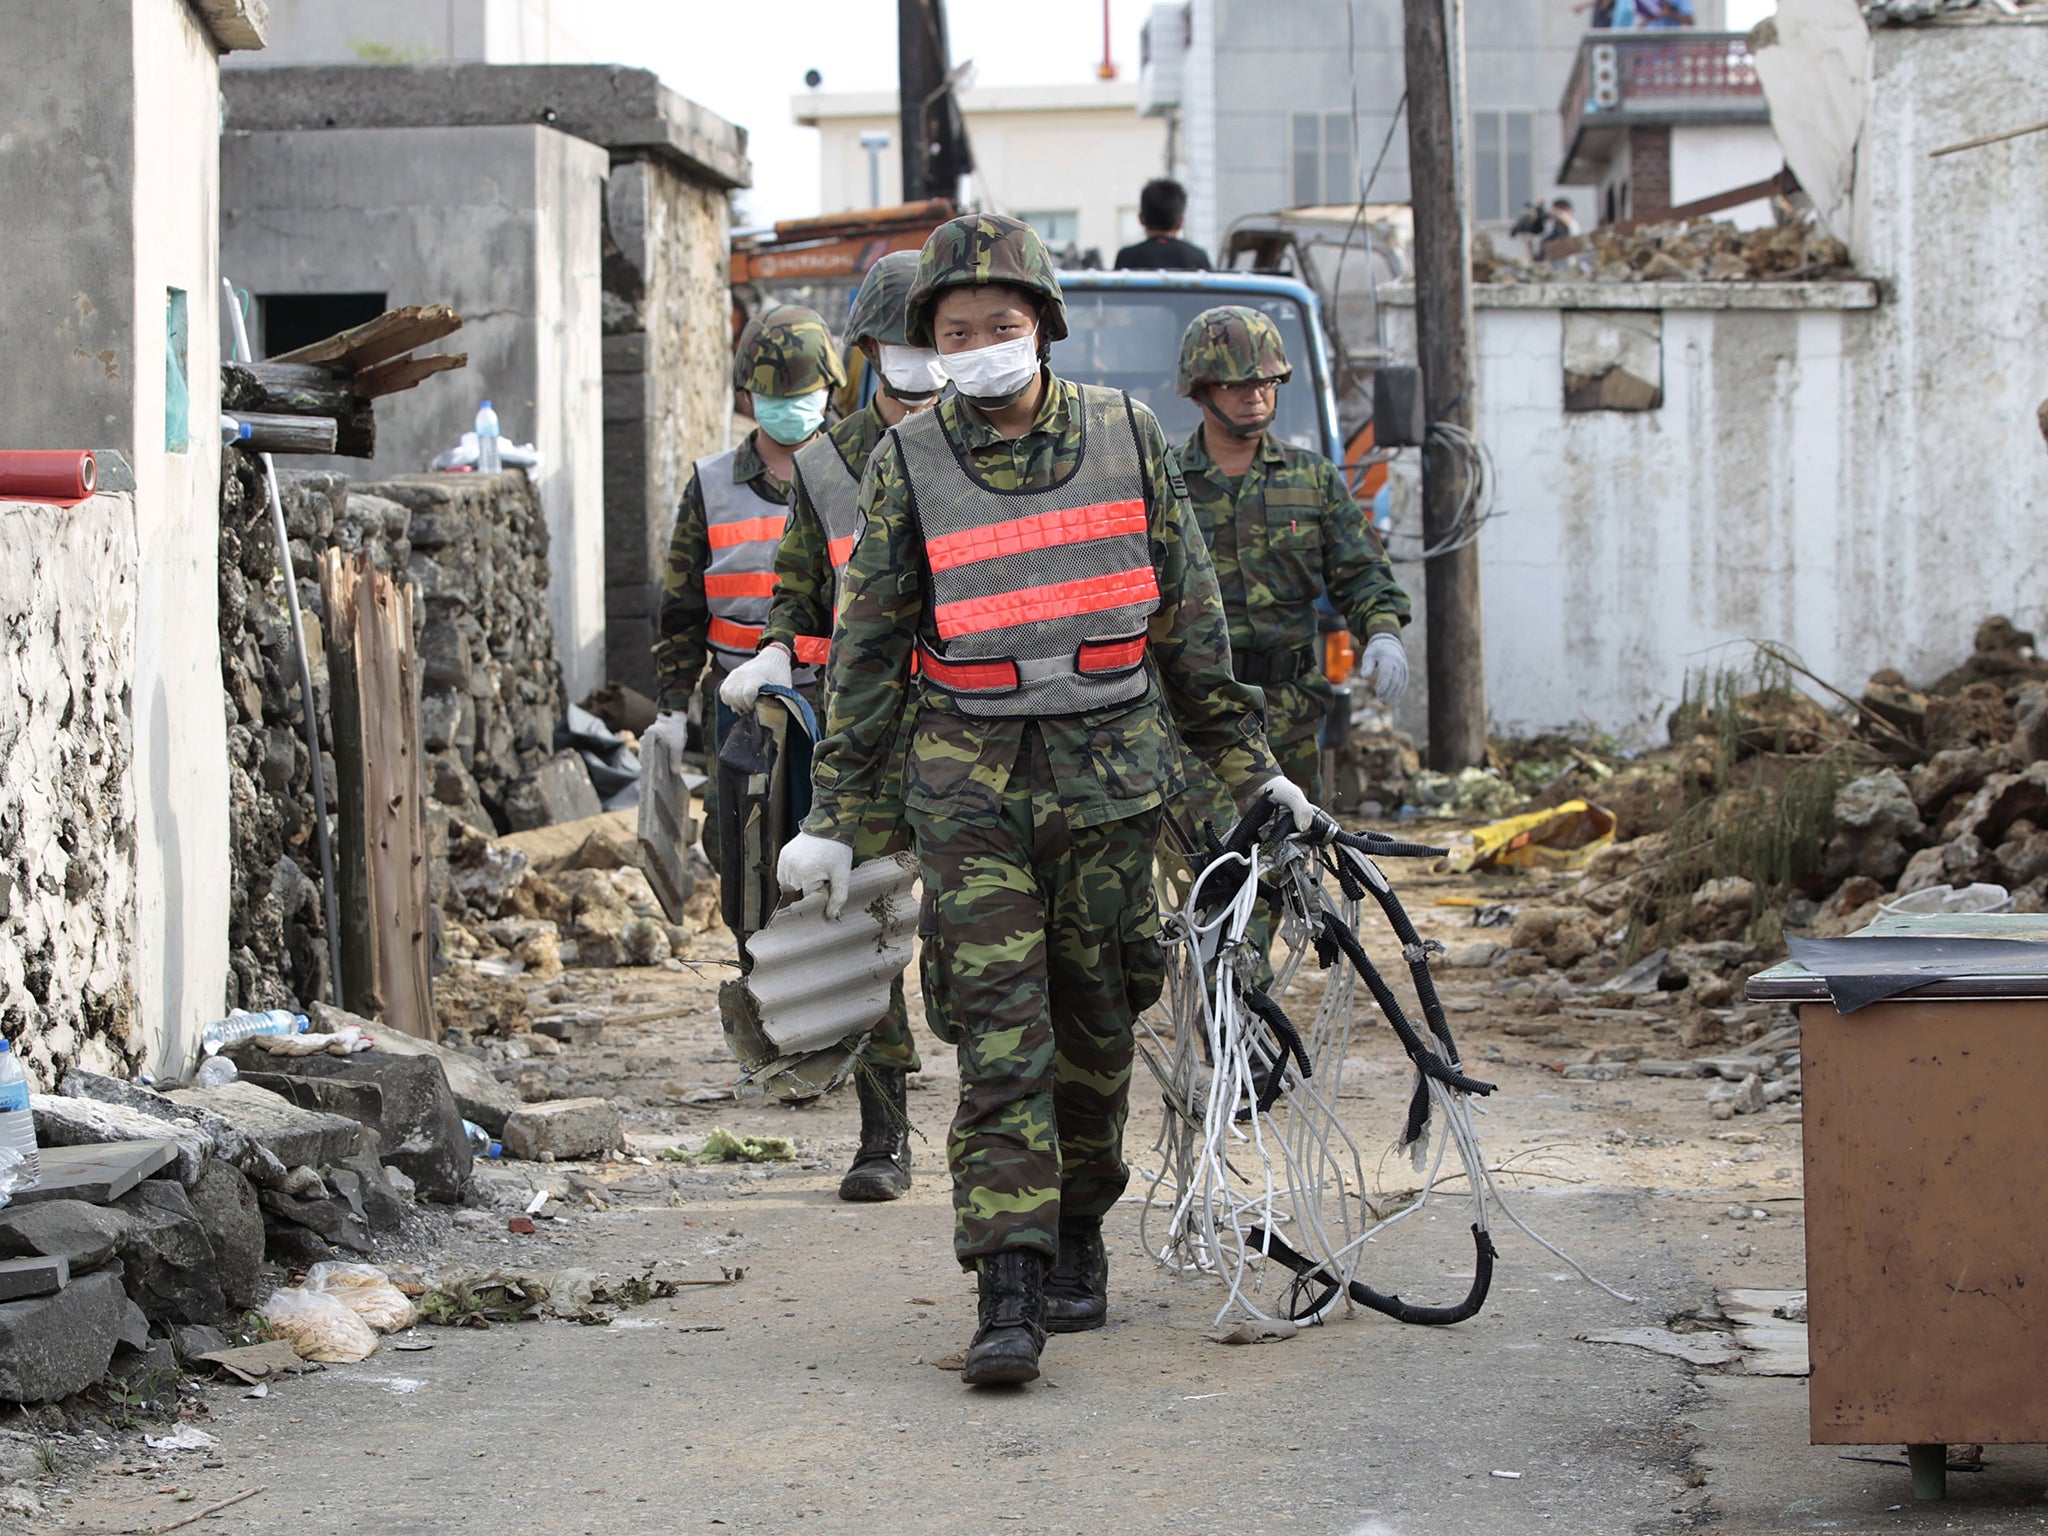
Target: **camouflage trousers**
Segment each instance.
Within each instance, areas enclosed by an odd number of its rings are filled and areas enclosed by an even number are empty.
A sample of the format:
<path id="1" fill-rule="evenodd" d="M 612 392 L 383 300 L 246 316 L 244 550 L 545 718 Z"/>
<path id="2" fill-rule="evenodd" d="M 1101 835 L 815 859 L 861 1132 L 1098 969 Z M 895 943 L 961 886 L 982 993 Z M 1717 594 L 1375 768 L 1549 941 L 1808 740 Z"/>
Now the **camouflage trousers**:
<path id="1" fill-rule="evenodd" d="M 926 893 L 922 931 L 926 1014 L 935 1034 L 957 1047 L 962 1089 L 947 1148 L 954 1190 L 956 1255 L 964 1268 L 999 1250 L 1030 1249 L 1055 1257 L 1060 1216 L 1101 1217 L 1115 1204 L 1129 1182 L 1122 1147 L 1133 1059 L 1133 1020 L 1159 996 L 1165 972 L 1151 879 L 1158 810 L 1093 827 L 1071 828 L 1062 814 L 1042 745 L 1033 731 L 1025 739 L 1035 761 L 1017 765 L 996 824 L 973 823 L 914 808 L 908 814 Z"/>
<path id="2" fill-rule="evenodd" d="M 1188 785 L 1187 794 L 1174 810 L 1199 839 L 1202 822 L 1207 821 L 1220 840 L 1238 816 L 1232 799 L 1219 780 L 1204 765 L 1183 752 Z M 1312 803 L 1322 805 L 1320 732 L 1271 745 L 1282 774 L 1302 789 Z M 1245 936 L 1262 958 L 1254 984 L 1262 990 L 1270 989 L 1274 974 L 1269 957 L 1275 917 L 1269 903 L 1262 901 L 1255 908 Z"/>
<path id="3" fill-rule="evenodd" d="M 700 695 L 707 767 L 704 789 L 704 830 L 699 842 L 714 873 L 719 875 L 717 759 L 722 740 L 718 691 L 729 672 L 715 662 L 707 666 Z M 869 1035 L 858 1058 L 871 1067 L 919 1071 L 921 1064 L 909 1021 L 901 975 L 892 984 L 888 1010 Z M 872 817 L 861 829 L 855 844 L 855 863 L 891 853 L 904 846 L 900 827 Z M 816 686 L 799 689 L 815 711 L 821 707 Z"/>

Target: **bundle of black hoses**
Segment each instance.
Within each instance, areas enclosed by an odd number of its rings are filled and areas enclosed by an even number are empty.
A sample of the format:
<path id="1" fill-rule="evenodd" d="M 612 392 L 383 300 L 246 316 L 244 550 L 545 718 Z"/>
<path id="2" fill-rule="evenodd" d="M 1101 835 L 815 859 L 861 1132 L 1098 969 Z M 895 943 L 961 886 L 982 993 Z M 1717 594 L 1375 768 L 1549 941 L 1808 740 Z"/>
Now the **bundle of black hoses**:
<path id="1" fill-rule="evenodd" d="M 1295 833 L 1278 805 L 1262 799 L 1219 841 L 1211 828 L 1203 828 L 1210 861 L 1226 860 L 1203 880 L 1198 915 L 1210 920 L 1236 897 L 1249 873 L 1252 847 L 1296 836 L 1313 848 L 1349 899 L 1360 902 L 1370 892 L 1401 945 L 1427 1028 L 1442 1049 L 1430 1049 L 1355 934 L 1325 897 L 1320 912 L 1299 914 L 1314 932 L 1318 964 L 1327 971 L 1342 956 L 1357 971 L 1419 1073 L 1401 1143 L 1409 1146 L 1421 1136 L 1429 1119 L 1431 1080 L 1454 1092 L 1487 1095 L 1496 1086 L 1466 1075 L 1427 964 L 1428 950 L 1395 893 L 1369 860 L 1376 857 L 1441 857 L 1445 849 L 1401 841 L 1376 832 L 1348 833 L 1321 811 L 1308 833 Z M 1481 1310 L 1489 1290 L 1496 1251 L 1487 1230 L 1474 1222 L 1475 1273 L 1465 1299 L 1451 1306 L 1418 1306 L 1354 1280 L 1344 1287 L 1353 1301 L 1404 1323 L 1439 1326 L 1468 1320 Z M 1269 1113 L 1279 1096 L 1290 1056 L 1306 1079 L 1313 1069 L 1298 1030 L 1275 1000 L 1255 986 L 1241 985 L 1244 1007 L 1273 1032 L 1278 1052 L 1257 1088 L 1257 1112 Z M 1269 1230 L 1254 1225 L 1244 1230 L 1248 1247 L 1280 1262 L 1297 1275 L 1295 1319 L 1318 1315 L 1344 1282 Z M 1262 884 L 1261 895 L 1276 904 L 1291 897 L 1281 886 Z"/>

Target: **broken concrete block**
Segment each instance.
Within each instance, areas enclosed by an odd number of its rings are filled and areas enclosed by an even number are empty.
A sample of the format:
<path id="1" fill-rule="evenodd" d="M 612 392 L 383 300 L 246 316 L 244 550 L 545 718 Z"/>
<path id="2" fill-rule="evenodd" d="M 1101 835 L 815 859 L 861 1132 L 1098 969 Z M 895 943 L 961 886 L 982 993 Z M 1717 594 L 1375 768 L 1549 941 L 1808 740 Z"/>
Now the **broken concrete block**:
<path id="1" fill-rule="evenodd" d="M 319 1166 L 351 1156 L 363 1146 L 360 1125 L 343 1117 L 299 1109 L 281 1096 L 239 1081 L 208 1088 L 176 1089 L 167 1097 L 193 1110 L 204 1110 L 217 1114 L 265 1148 L 287 1166 Z"/>
<path id="2" fill-rule="evenodd" d="M 40 1404 L 69 1396 L 102 1379 L 123 1335 L 142 1321 L 124 1289 L 119 1271 L 111 1268 L 78 1278 L 54 1295 L 0 1304 L 0 1401 Z"/>
<path id="3" fill-rule="evenodd" d="M 62 1256 L 52 1257 L 33 1256 L 0 1260 L 0 1302 L 11 1301 L 48 1295 L 63 1289 L 70 1281 L 70 1265 Z"/>
<path id="4" fill-rule="evenodd" d="M 261 1064 L 256 1070 L 242 1070 L 237 1079 L 278 1095 L 301 1109 L 338 1115 L 370 1128 L 378 1127 L 384 1114 L 382 1089 L 374 1083 L 323 1080 L 272 1070 L 281 1060 L 258 1051 L 250 1051 L 249 1058 Z M 297 1060 L 283 1063 L 297 1068 Z"/>
<path id="5" fill-rule="evenodd" d="M 254 1184 L 235 1167 L 214 1159 L 188 1191 L 191 1206 L 215 1253 L 219 1285 L 228 1306 L 247 1309 L 258 1304 L 266 1291 L 262 1271 L 265 1243 L 263 1221 Z"/>
<path id="6" fill-rule="evenodd" d="M 343 1023 L 354 1023 L 377 1042 L 376 1052 L 399 1057 L 424 1057 L 438 1064 L 461 1117 L 474 1121 L 496 1136 L 501 1134 L 505 1118 L 518 1106 L 519 1100 L 477 1059 L 433 1042 L 422 1040 L 320 1004 L 312 1009 L 315 1028 L 332 1029 Z"/>
<path id="7" fill-rule="evenodd" d="M 65 1258 L 73 1272 L 81 1275 L 112 1259 L 129 1236 L 133 1222 L 125 1211 L 75 1200 L 53 1200 L 0 1211 L 0 1257 L 40 1256 Z"/>
<path id="8" fill-rule="evenodd" d="M 316 1199 L 298 1199 L 280 1192 L 265 1190 L 259 1196 L 275 1257 L 276 1223 L 282 1223 L 298 1227 L 314 1234 L 325 1243 L 363 1253 L 372 1251 L 367 1220 L 353 1210 L 346 1199 L 334 1196 Z"/>
<path id="9" fill-rule="evenodd" d="M 182 1183 L 195 1180 L 212 1149 L 211 1141 L 193 1124 L 161 1120 L 137 1109 L 92 1100 L 53 1095 L 32 1095 L 31 1101 L 38 1144 L 47 1147 L 84 1146 L 136 1141 L 170 1141 L 177 1146 L 177 1174 Z"/>
<path id="10" fill-rule="evenodd" d="M 503 1135 L 506 1154 L 520 1159 L 537 1160 L 546 1155 L 558 1160 L 599 1157 L 623 1147 L 623 1122 L 619 1111 L 609 1100 L 593 1097 L 560 1100 L 521 1107 L 507 1118 Z"/>
<path id="11" fill-rule="evenodd" d="M 359 1212 L 372 1232 L 396 1231 L 401 1227 L 410 1194 L 401 1194 L 390 1175 L 412 1181 L 402 1170 L 387 1170 L 375 1155 L 364 1153 L 329 1171 L 328 1177 Z"/>
<path id="12" fill-rule="evenodd" d="M 603 807 L 590 780 L 588 768 L 579 754 L 564 751 L 519 779 L 508 791 L 504 801 L 505 817 L 515 833 L 602 815 Z"/>
<path id="13" fill-rule="evenodd" d="M 1759 1074 L 1752 1073 L 1739 1084 L 1718 1083 L 1706 1094 L 1710 1116 L 1717 1120 L 1732 1119 L 1735 1115 L 1761 1112 L 1766 1104 L 1762 1079 Z"/>
<path id="14" fill-rule="evenodd" d="M 378 1131 L 382 1158 L 399 1166 L 413 1179 L 424 1198 L 443 1203 L 456 1203 L 468 1177 L 472 1155 L 458 1107 L 441 1064 L 429 1056 L 379 1049 L 342 1056 L 314 1056 L 293 1060 L 289 1077 L 299 1082 L 308 1094 L 368 1091 L 376 1103 L 372 1118 L 350 1115 Z"/>
<path id="15" fill-rule="evenodd" d="M 523 852 L 478 838 L 473 849 L 466 849 L 463 856 L 451 860 L 449 882 L 451 891 L 467 905 L 490 915 L 498 914 L 531 871 L 531 862 Z"/>
<path id="16" fill-rule="evenodd" d="M 216 1254 L 183 1186 L 168 1179 L 147 1180 L 118 1203 L 134 1220 L 120 1251 L 129 1297 L 152 1319 L 185 1323 L 213 1322 L 226 1310 Z"/>
<path id="17" fill-rule="evenodd" d="M 167 1095 L 142 1085 L 76 1068 L 67 1075 L 59 1090 L 63 1096 L 100 1102 L 140 1112 L 158 1121 L 193 1126 L 208 1139 L 213 1155 L 236 1166 L 260 1185 L 271 1186 L 283 1178 L 286 1169 L 279 1160 L 220 1115 L 176 1103 Z M 181 1162 L 181 1175 L 189 1171 L 196 1178 L 197 1170 L 188 1170 Z"/>

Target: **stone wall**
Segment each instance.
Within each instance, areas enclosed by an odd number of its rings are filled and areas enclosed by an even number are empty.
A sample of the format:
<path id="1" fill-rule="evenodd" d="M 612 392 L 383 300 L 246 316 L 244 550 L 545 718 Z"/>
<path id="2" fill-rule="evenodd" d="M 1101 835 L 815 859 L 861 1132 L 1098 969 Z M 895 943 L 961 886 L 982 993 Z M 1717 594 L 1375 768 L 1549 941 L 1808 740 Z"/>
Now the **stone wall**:
<path id="1" fill-rule="evenodd" d="M 0 626 L 10 639 L 0 650 L 0 1026 L 21 1056 L 33 1084 L 48 1088 L 73 1067 L 125 1074 L 139 1066 L 149 1046 L 134 1001 L 136 809 L 132 759 L 138 553 L 132 497 L 105 493 L 72 508 L 0 502 Z"/>
<path id="2" fill-rule="evenodd" d="M 524 475 L 424 475 L 356 487 L 336 473 L 285 471 L 282 497 L 312 658 L 331 807 L 334 785 L 318 562 L 322 550 L 368 551 L 374 566 L 412 584 L 422 687 L 421 715 L 429 793 L 453 816 L 490 834 L 502 829 L 503 798 L 518 776 L 548 759 L 563 693 L 547 615 L 547 531 L 538 502 Z M 260 466 L 254 457 L 232 450 L 224 481 L 220 564 L 221 652 L 230 723 L 233 892 L 230 905 L 231 1005 L 254 1008 L 307 1004 L 326 995 L 327 956 L 308 759 L 297 712 L 298 676 Z"/>

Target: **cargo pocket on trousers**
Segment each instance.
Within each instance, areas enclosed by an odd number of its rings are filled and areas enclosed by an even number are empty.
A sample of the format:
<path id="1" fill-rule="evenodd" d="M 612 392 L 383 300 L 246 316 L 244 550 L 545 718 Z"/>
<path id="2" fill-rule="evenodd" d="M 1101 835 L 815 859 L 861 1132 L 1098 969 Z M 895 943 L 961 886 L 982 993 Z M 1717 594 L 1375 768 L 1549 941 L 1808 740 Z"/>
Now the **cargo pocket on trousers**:
<path id="1" fill-rule="evenodd" d="M 944 943 L 938 931 L 936 892 L 927 885 L 921 902 L 918 929 L 920 945 L 920 981 L 927 1025 L 933 1035 L 945 1044 L 958 1046 L 964 1032 L 954 1018 L 951 1005 L 950 980 Z"/>
<path id="2" fill-rule="evenodd" d="M 1147 912 L 1142 922 L 1133 926 L 1140 931 L 1125 932 L 1122 942 L 1126 998 L 1133 1020 L 1158 1002 L 1164 991 L 1166 972 L 1166 950 L 1159 936 L 1159 921 L 1156 909 Z"/>

